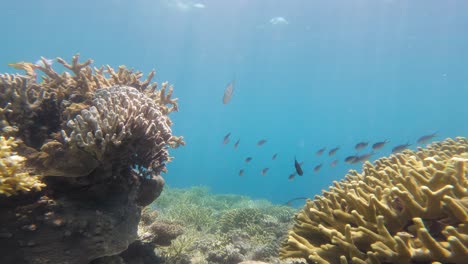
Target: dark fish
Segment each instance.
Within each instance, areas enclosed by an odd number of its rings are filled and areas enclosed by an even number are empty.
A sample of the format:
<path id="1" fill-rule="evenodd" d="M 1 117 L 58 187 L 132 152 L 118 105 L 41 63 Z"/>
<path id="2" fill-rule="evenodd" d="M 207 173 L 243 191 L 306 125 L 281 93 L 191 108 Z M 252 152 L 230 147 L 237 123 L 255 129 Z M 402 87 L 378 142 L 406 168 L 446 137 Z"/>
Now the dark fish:
<path id="1" fill-rule="evenodd" d="M 348 163 L 353 164 L 353 162 L 359 157 L 356 155 L 352 155 L 354 156 L 350 156 L 346 157 L 344 161 L 346 162 L 344 163 Z"/>
<path id="2" fill-rule="evenodd" d="M 392 153 L 395 153 L 403 151 L 403 150 L 408 148 L 408 147 L 412 145 L 408 143 L 405 144 L 402 144 L 397 146 L 392 149 Z"/>
<path id="3" fill-rule="evenodd" d="M 341 147 L 336 147 L 332 149 L 331 149 L 328 154 L 329 156 L 333 156 L 340 148 Z"/>
<path id="4" fill-rule="evenodd" d="M 372 145 L 372 149 L 374 150 L 378 150 L 384 147 L 389 141 L 386 138 L 386 140 L 379 142 L 377 142 Z"/>
<path id="5" fill-rule="evenodd" d="M 373 154 L 374 156 L 374 152 L 370 152 L 362 155 L 357 156 L 356 159 L 354 159 L 351 163 L 351 164 L 355 164 L 355 163 L 367 161 Z"/>
<path id="6" fill-rule="evenodd" d="M 320 164 L 316 166 L 315 165 L 314 170 L 315 172 L 319 172 L 322 166 L 322 164 Z"/>
<path id="7" fill-rule="evenodd" d="M 265 176 L 267 172 L 269 169 L 270 168 L 264 168 L 261 172 L 262 176 Z"/>
<path id="8" fill-rule="evenodd" d="M 435 132 L 435 133 L 427 135 L 425 135 L 419 138 L 417 141 L 418 144 L 424 144 L 428 142 L 433 139 L 433 138 L 437 136 L 437 132 Z"/>
<path id="9" fill-rule="evenodd" d="M 299 163 L 295 157 L 295 164 L 294 164 L 296 171 L 299 176 L 302 176 L 303 175 L 303 171 L 300 164 Z"/>
<path id="10" fill-rule="evenodd" d="M 298 198 L 294 198 L 290 200 L 283 204 L 283 205 L 287 206 L 291 206 L 292 205 L 294 201 L 302 200 L 306 200 L 309 198 L 305 197 L 296 197 Z"/>
<path id="11" fill-rule="evenodd" d="M 326 147 L 325 147 L 321 149 L 319 149 L 316 153 L 316 155 L 319 156 L 323 154 L 323 153 L 326 149 Z"/>
<path id="12" fill-rule="evenodd" d="M 242 168 L 239 172 L 239 176 L 243 176 L 244 175 L 244 171 Z"/>
<path id="13" fill-rule="evenodd" d="M 261 141 L 260 139 L 257 143 L 257 146 L 261 146 L 267 142 L 267 140 L 263 139 Z"/>
<path id="14" fill-rule="evenodd" d="M 355 147 L 356 150 L 360 150 L 366 148 L 369 142 L 360 142 L 356 144 Z"/>
<path id="15" fill-rule="evenodd" d="M 293 180 L 296 174 L 297 173 L 291 173 L 288 177 L 289 180 Z"/>
<path id="16" fill-rule="evenodd" d="M 249 163 L 252 159 L 252 157 L 247 157 L 245 160 L 246 163 Z"/>
<path id="17" fill-rule="evenodd" d="M 226 87 L 224 92 L 223 99 L 223 104 L 227 104 L 230 101 L 234 91 L 235 81 L 234 79 L 233 81 L 229 82 Z"/>
<path id="18" fill-rule="evenodd" d="M 336 167 L 337 163 L 338 163 L 338 159 L 336 159 L 332 161 L 330 165 L 332 167 Z"/>
<path id="19" fill-rule="evenodd" d="M 240 142 L 240 139 L 238 140 L 237 141 L 234 145 L 234 149 L 238 149 L 237 148 Z"/>
<path id="20" fill-rule="evenodd" d="M 275 160 L 276 159 L 278 154 L 276 153 L 272 156 L 272 160 Z"/>
<path id="21" fill-rule="evenodd" d="M 227 133 L 229 134 L 226 134 L 224 138 L 223 143 L 226 144 L 229 142 L 229 138 L 231 134 L 232 133 Z"/>

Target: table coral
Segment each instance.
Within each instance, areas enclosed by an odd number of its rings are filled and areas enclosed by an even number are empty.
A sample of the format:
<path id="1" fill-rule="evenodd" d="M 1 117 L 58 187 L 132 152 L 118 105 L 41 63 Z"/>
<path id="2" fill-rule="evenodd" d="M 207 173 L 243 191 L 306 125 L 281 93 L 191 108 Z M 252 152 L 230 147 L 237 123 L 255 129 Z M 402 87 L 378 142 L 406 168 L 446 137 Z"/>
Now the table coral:
<path id="1" fill-rule="evenodd" d="M 435 261 L 446 263 L 465 263 L 468 252 L 468 182 L 467 178 L 468 156 L 468 140 L 463 137 L 454 140 L 450 139 L 430 145 L 425 149 L 420 148 L 416 151 L 406 150 L 402 153 L 379 159 L 372 164 L 368 162 L 364 164 L 362 174 L 352 170 L 341 182 L 334 182 L 334 186 L 313 200 L 308 200 L 303 210 L 296 215 L 295 224 L 282 247 L 280 254 L 282 258 L 304 258 L 309 263 L 427 263 Z"/>
<path id="2" fill-rule="evenodd" d="M 20 192 L 28 192 L 32 189 L 40 190 L 44 185 L 38 176 L 31 176 L 28 172 L 24 171 L 24 164 L 25 158 L 18 155 L 12 150 L 17 146 L 17 142 L 12 138 L 4 139 L 6 138 L 0 135 L 0 195 L 11 196 L 19 193 Z"/>

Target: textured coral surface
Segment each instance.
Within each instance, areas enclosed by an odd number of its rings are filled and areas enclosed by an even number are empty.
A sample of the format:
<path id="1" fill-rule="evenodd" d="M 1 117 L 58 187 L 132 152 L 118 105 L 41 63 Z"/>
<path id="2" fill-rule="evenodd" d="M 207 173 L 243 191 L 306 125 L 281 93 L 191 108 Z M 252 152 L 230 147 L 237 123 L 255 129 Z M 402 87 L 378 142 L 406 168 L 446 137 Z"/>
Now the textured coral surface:
<path id="1" fill-rule="evenodd" d="M 12 149 L 17 146 L 17 142 L 12 138 L 6 139 L 2 136 L 0 136 L 0 195 L 4 195 L 9 196 L 14 195 L 20 192 L 28 192 L 32 189 L 40 190 L 44 186 L 39 177 L 33 175 L 31 176 L 28 172 L 24 172 L 24 157 L 18 155 Z"/>
<path id="2" fill-rule="evenodd" d="M 81 63 L 77 54 L 70 64 L 60 58 L 56 59 L 66 70 L 60 73 L 54 70 L 50 63 L 34 64 L 27 62 L 14 63 L 9 66 L 23 70 L 25 74 L 0 74 L 0 145 L 2 149 L 0 168 L 2 172 L 0 180 L 0 263 L 87 263 L 100 257 L 116 255 L 125 250 L 137 238 L 137 228 L 142 206 L 149 204 L 160 195 L 165 181 L 160 174 L 166 171 L 165 164 L 170 161 L 168 148 L 184 144 L 183 137 L 172 136 L 170 113 L 178 110 L 176 99 L 171 98 L 173 88 L 164 82 L 160 87 L 151 81 L 154 76 L 154 71 L 149 74 L 146 80 L 141 80 L 143 74 L 120 65 L 118 71 L 109 67 L 91 68 L 91 59 Z"/>
<path id="3" fill-rule="evenodd" d="M 308 200 L 305 207 L 295 218 L 296 222 L 280 252 L 282 258 L 303 258 L 309 263 L 430 263 L 436 261 L 444 263 L 467 263 L 468 249 L 468 174 L 468 140 L 464 138 L 455 138 L 432 144 L 424 149 L 420 148 L 415 152 L 407 150 L 402 153 L 379 159 L 372 164 L 368 162 L 364 164 L 362 174 L 351 170 L 344 180 L 338 182 L 321 196 L 316 196 L 314 200 Z"/>

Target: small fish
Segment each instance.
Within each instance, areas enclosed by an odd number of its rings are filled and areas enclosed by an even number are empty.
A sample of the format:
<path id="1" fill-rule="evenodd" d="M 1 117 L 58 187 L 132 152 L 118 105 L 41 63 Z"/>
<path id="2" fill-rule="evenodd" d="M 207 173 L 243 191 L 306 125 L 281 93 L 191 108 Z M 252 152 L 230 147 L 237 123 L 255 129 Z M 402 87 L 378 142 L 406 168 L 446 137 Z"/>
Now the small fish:
<path id="1" fill-rule="evenodd" d="M 355 147 L 356 150 L 360 150 L 366 148 L 369 142 L 360 142 L 356 144 Z"/>
<path id="2" fill-rule="evenodd" d="M 227 134 L 226 134 L 223 140 L 223 144 L 227 144 L 229 142 L 229 138 L 231 134 L 230 132 Z"/>
<path id="3" fill-rule="evenodd" d="M 353 164 L 353 162 L 359 157 L 356 155 L 352 155 L 354 156 L 350 156 L 346 157 L 344 161 L 345 161 L 345 163 Z"/>
<path id="4" fill-rule="evenodd" d="M 252 157 L 247 157 L 245 160 L 246 163 L 249 163 L 252 159 Z"/>
<path id="5" fill-rule="evenodd" d="M 315 172 L 319 172 L 322 166 L 322 164 L 320 164 L 316 166 L 315 165 L 314 170 Z"/>
<path id="6" fill-rule="evenodd" d="M 294 164 L 296 171 L 299 176 L 302 176 L 303 175 L 303 171 L 300 164 L 299 163 L 295 157 L 295 164 Z"/>
<path id="7" fill-rule="evenodd" d="M 276 159 L 278 154 L 276 153 L 272 156 L 272 160 L 275 160 Z"/>
<path id="8" fill-rule="evenodd" d="M 226 87 L 224 92 L 223 99 L 223 104 L 227 104 L 230 101 L 234 91 L 235 81 L 234 79 L 233 81 L 229 82 Z"/>
<path id="9" fill-rule="evenodd" d="M 263 139 L 261 141 L 260 139 L 257 143 L 257 146 L 261 146 L 267 142 L 267 140 Z"/>
<path id="10" fill-rule="evenodd" d="M 410 146 L 412 145 L 408 143 L 404 144 L 402 144 L 397 146 L 392 149 L 392 153 L 395 153 L 400 152 L 406 149 Z"/>
<path id="11" fill-rule="evenodd" d="M 332 149 L 331 149 L 328 154 L 329 156 L 333 156 L 340 148 L 341 147 L 336 147 Z"/>
<path id="12" fill-rule="evenodd" d="M 267 172 L 269 169 L 270 168 L 264 168 L 261 172 L 262 176 L 265 176 Z"/>
<path id="13" fill-rule="evenodd" d="M 289 180 L 293 180 L 296 174 L 295 172 L 293 173 L 291 173 L 288 177 Z"/>
<path id="14" fill-rule="evenodd" d="M 326 147 L 322 147 L 324 148 L 318 150 L 316 153 L 317 156 L 321 156 L 326 149 Z"/>
<path id="15" fill-rule="evenodd" d="M 239 141 L 238 139 L 234 145 L 234 149 L 238 149 L 237 148 L 240 142 L 240 138 Z"/>
<path id="16" fill-rule="evenodd" d="M 332 167 L 336 167 L 336 166 L 338 163 L 338 159 L 336 159 L 334 160 L 330 163 L 331 168 Z"/>
<path id="17" fill-rule="evenodd" d="M 298 198 L 294 198 L 290 200 L 283 204 L 283 205 L 287 206 L 291 206 L 292 205 L 294 201 L 302 200 L 306 200 L 309 198 L 305 197 L 296 197 Z"/>
<path id="18" fill-rule="evenodd" d="M 244 169 L 241 169 L 239 172 L 239 176 L 243 176 L 244 174 Z"/>
<path id="19" fill-rule="evenodd" d="M 386 139 L 386 140 L 379 142 L 377 142 L 372 145 L 372 149 L 374 150 L 378 150 L 384 147 L 385 145 L 386 144 L 390 142 Z"/>
<path id="20" fill-rule="evenodd" d="M 418 144 L 424 144 L 428 142 L 433 139 L 433 138 L 437 136 L 437 132 L 435 132 L 435 133 L 427 135 L 425 135 L 419 138 L 417 141 Z"/>
<path id="21" fill-rule="evenodd" d="M 354 159 L 351 163 L 351 164 L 355 164 L 359 162 L 363 162 L 368 160 L 371 156 L 375 154 L 374 152 L 370 152 L 362 155 L 357 156 L 356 159 Z"/>

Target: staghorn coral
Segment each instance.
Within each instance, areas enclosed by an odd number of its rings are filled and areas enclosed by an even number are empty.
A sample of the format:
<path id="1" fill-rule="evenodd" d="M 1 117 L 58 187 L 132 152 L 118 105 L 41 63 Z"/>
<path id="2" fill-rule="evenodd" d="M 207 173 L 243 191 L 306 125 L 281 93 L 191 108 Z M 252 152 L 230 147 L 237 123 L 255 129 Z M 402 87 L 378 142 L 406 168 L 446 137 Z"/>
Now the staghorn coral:
<path id="1" fill-rule="evenodd" d="M 156 71 L 151 71 L 146 80 L 140 80 L 143 76 L 142 72 L 130 70 L 121 65 L 117 72 L 108 65 L 100 68 L 91 68 L 92 60 L 88 60 L 82 63 L 79 62 L 79 53 L 72 57 L 72 64 L 67 63 L 63 58 L 57 58 L 58 62 L 71 71 L 71 73 L 67 72 L 59 73 L 54 70 L 50 63 L 46 63 L 44 57 L 42 65 L 38 65 L 27 62 L 20 62 L 9 65 L 15 68 L 26 71 L 25 75 L 0 74 L 0 107 L 6 107 L 9 102 L 12 106 L 4 116 L 0 115 L 2 122 L 7 120 L 10 126 L 21 126 L 18 134 L 30 135 L 30 126 L 33 122 L 34 112 L 46 111 L 50 119 L 51 112 L 60 112 L 55 117 L 61 126 L 66 127 L 67 122 L 72 119 L 90 106 L 97 90 L 117 86 L 131 86 L 152 100 L 158 105 L 159 109 L 164 116 L 174 111 L 178 111 L 177 99 L 172 98 L 173 87 L 164 82 L 159 89 L 157 83 L 151 83 Z M 170 147 L 177 147 L 185 144 L 182 137 L 172 136 L 169 141 Z M 49 128 L 49 134 L 53 132 L 60 132 L 61 128 L 56 126 Z M 166 119 L 167 125 L 172 125 L 171 119 Z M 35 145 L 40 146 L 45 138 Z M 41 82 L 37 82 L 38 76 L 41 76 Z M 22 139 L 27 143 L 29 141 Z M 2 124 L 2 128 L 6 126 Z"/>
<path id="2" fill-rule="evenodd" d="M 420 148 L 415 152 L 406 149 L 403 153 L 380 159 L 373 164 L 366 162 L 363 167 L 363 174 L 352 170 L 341 182 L 334 182 L 334 186 L 313 200 L 308 200 L 305 207 L 295 218 L 296 222 L 280 252 L 281 258 L 304 258 L 310 263 L 427 263 L 435 261 L 446 263 L 465 263 L 468 252 L 468 205 L 467 188 L 468 140 L 463 137 L 432 144 L 425 149 Z"/>
<path id="3" fill-rule="evenodd" d="M 15 195 L 21 192 L 28 192 L 32 190 L 39 190 L 46 185 L 43 184 L 38 176 L 32 176 L 27 172 L 24 171 L 24 164 L 25 158 L 18 155 L 12 149 L 17 146 L 17 142 L 12 138 L 6 139 L 2 136 L 0 136 L 0 195 L 10 196 Z"/>

